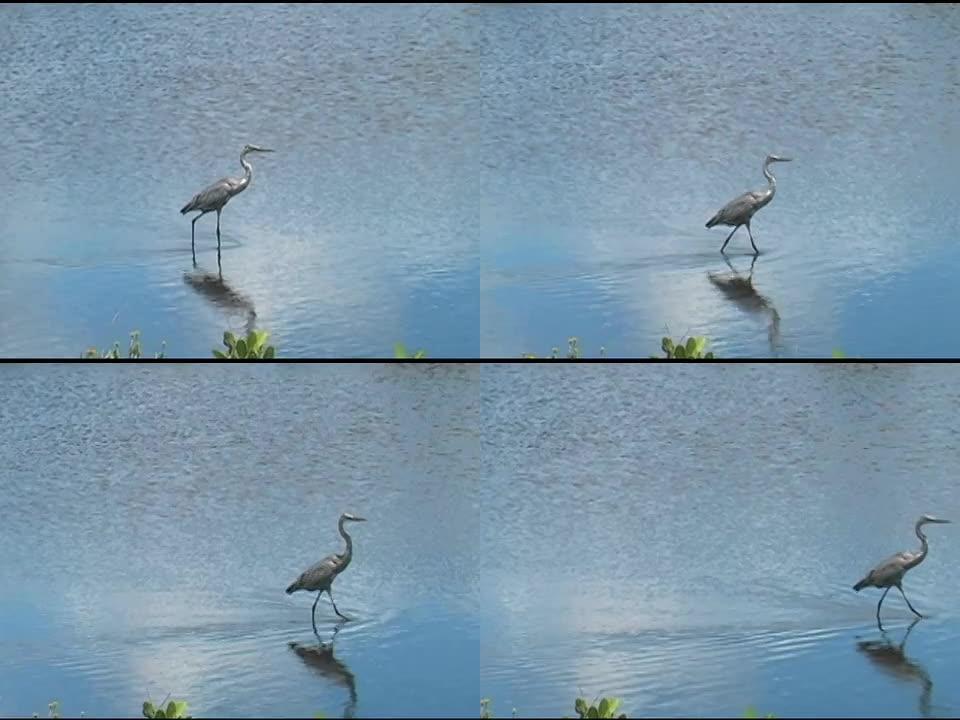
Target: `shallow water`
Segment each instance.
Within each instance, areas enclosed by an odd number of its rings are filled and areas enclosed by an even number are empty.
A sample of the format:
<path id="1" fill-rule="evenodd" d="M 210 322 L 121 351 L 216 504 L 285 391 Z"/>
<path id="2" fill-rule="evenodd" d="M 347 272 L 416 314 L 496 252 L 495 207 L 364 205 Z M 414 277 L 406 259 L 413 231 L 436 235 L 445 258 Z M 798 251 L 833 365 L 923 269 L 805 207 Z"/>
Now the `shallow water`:
<path id="1" fill-rule="evenodd" d="M 954 5 L 911 4 L 771 5 L 733 4 L 501 4 L 484 11 L 483 199 L 481 343 L 484 356 L 516 356 L 522 352 L 546 353 L 575 335 L 588 356 L 647 356 L 657 353 L 662 335 L 703 334 L 723 356 L 829 357 L 835 348 L 862 357 L 956 357 L 960 340 L 940 334 L 959 298 L 953 278 L 960 259 L 956 198 L 960 192 L 960 50 L 960 10 Z M 742 191 L 766 187 L 760 165 L 769 152 L 793 157 L 793 162 L 774 166 L 779 192 L 751 225 L 761 253 L 750 275 L 752 251 L 744 228 L 729 242 L 730 268 L 718 252 L 729 229 L 703 227 L 712 214 Z"/>
<path id="2" fill-rule="evenodd" d="M 5 167 L 0 175 L 0 314 L 5 356 L 77 356 L 90 345 L 105 347 L 139 328 L 147 351 L 156 352 L 164 340 L 168 356 L 208 358 L 226 329 L 264 328 L 286 357 L 389 357 L 395 342 L 427 348 L 432 356 L 476 357 L 479 352 L 479 243 L 470 207 L 473 186 L 464 121 L 476 97 L 469 6 L 91 4 L 0 7 L 0 149 Z M 197 222 L 197 268 L 191 258 L 190 221 L 178 211 L 196 193 L 220 177 L 242 175 L 238 154 L 247 142 L 275 149 L 274 155 L 251 156 L 253 183 L 223 210 L 221 263 L 218 269 L 214 214 Z"/>
<path id="3" fill-rule="evenodd" d="M 477 675 L 479 625 L 471 542 L 476 529 L 472 490 L 478 474 L 478 371 L 471 367 L 309 366 L 231 367 L 229 373 L 214 365 L 154 367 L 0 366 L 5 401 L 0 407 L 0 441 L 6 453 L 0 479 L 3 513 L 0 540 L 0 714 L 30 717 L 56 698 L 67 715 L 136 716 L 144 699 L 185 698 L 194 716 L 422 716 L 474 716 L 480 692 Z M 320 642 L 311 631 L 312 594 L 283 592 L 307 565 L 342 547 L 336 520 L 345 509 L 369 519 L 353 525 L 354 561 L 333 585 L 337 607 L 352 620 L 339 627 L 326 595 L 316 609 Z"/>
<path id="4" fill-rule="evenodd" d="M 913 605 L 925 615 L 898 650 L 913 617 L 894 589 L 883 604 L 884 634 L 878 631 L 874 614 L 880 591 L 850 589 L 870 567 L 894 552 L 918 547 L 912 524 L 923 512 L 960 520 L 960 500 L 952 467 L 960 424 L 956 421 L 957 371 L 949 366 L 589 366 L 483 367 L 482 506 L 496 520 L 485 526 L 477 550 L 482 599 L 481 685 L 499 717 L 515 706 L 522 715 L 569 716 L 576 693 L 622 697 L 628 716 L 741 716 L 749 705 L 778 716 L 954 716 L 960 709 L 958 687 L 960 620 L 954 599 L 960 592 L 960 541 L 956 525 L 928 526 L 930 557 L 908 573 L 903 586 Z"/>

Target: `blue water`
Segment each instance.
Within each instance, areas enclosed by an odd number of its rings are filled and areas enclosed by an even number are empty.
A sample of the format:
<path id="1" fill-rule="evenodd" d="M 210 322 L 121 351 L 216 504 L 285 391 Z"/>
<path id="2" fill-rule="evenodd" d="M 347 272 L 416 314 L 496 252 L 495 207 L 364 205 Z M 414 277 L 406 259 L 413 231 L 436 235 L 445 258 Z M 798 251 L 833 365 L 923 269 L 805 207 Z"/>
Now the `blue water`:
<path id="1" fill-rule="evenodd" d="M 290 366 L 224 368 L 209 365 L 160 367 L 0 366 L 0 437 L 5 459 L 0 475 L 3 514 L 0 543 L 0 715 L 28 717 L 58 699 L 64 716 L 137 716 L 144 700 L 184 699 L 195 717 L 473 716 L 480 696 L 477 667 L 481 628 L 471 541 L 477 527 L 473 496 L 479 465 L 478 371 L 472 367 Z M 283 591 L 310 564 L 343 547 L 336 521 L 343 510 L 368 518 L 352 526 L 355 559 L 333 585 L 337 607 L 352 620 L 340 625 L 325 595 L 317 609 L 318 639 L 311 629 L 312 594 Z"/>
<path id="2" fill-rule="evenodd" d="M 706 334 L 718 355 L 728 357 L 830 357 L 835 348 L 860 357 L 957 357 L 960 341 L 941 330 L 951 325 L 960 223 L 955 206 L 960 187 L 960 10 L 953 4 L 623 4 L 499 4 L 484 11 L 482 149 L 486 213 L 482 237 L 481 345 L 484 357 L 542 354 L 576 336 L 586 355 L 645 357 L 657 353 L 662 335 Z M 773 202 L 757 214 L 751 228 L 761 253 L 750 275 L 752 251 L 744 228 L 729 242 L 730 268 L 718 252 L 729 229 L 703 227 L 712 214 L 742 191 L 766 187 L 760 165 L 768 153 L 792 156 L 792 163 L 773 166 L 779 186 Z M 737 277 L 749 282 L 724 292 Z"/>
<path id="3" fill-rule="evenodd" d="M 396 342 L 427 350 L 433 357 L 479 355 L 479 256 L 466 118 L 476 100 L 469 6 L 185 4 L 4 5 L 0 7 L 0 118 L 3 170 L 0 176 L 0 322 L 6 356 L 78 357 L 90 345 L 104 348 L 140 329 L 146 352 L 155 353 L 165 340 L 167 356 L 209 357 L 225 330 L 267 329 L 283 357 L 391 357 Z M 272 155 L 251 156 L 254 182 L 223 210 L 221 260 L 218 267 L 214 214 L 197 222 L 197 267 L 191 257 L 190 220 L 178 211 L 196 193 L 223 175 L 242 176 L 239 153 L 247 142 L 276 149 Z"/>
<path id="4" fill-rule="evenodd" d="M 925 512 L 960 521 L 960 500 L 953 469 L 960 424 L 955 415 L 960 375 L 953 366 L 746 366 L 485 366 L 482 371 L 482 506 L 491 520 L 477 542 L 478 572 L 482 587 L 481 684 L 497 715 L 572 716 L 574 697 L 619 696 L 629 717 L 742 717 L 749 706 L 778 717 L 954 717 L 960 709 L 957 596 L 960 591 L 958 525 L 928 525 L 929 557 L 905 576 L 904 591 L 924 618 L 907 633 L 914 618 L 895 589 L 882 604 L 883 632 L 876 627 L 875 610 L 881 591 L 850 589 L 875 564 L 897 551 L 918 548 L 913 522 Z"/>

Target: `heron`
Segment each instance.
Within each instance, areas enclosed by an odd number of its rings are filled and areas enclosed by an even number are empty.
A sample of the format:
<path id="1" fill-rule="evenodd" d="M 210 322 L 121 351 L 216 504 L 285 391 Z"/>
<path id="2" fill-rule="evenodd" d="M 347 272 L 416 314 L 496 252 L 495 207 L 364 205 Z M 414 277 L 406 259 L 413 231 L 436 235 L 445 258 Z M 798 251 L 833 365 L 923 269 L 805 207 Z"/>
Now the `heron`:
<path id="1" fill-rule="evenodd" d="M 918 519 L 915 526 L 915 532 L 921 542 L 921 549 L 917 552 L 904 551 L 892 556 L 880 563 L 870 570 L 866 576 L 854 585 L 853 589 L 858 592 L 865 587 L 885 588 L 878 603 L 876 616 L 878 625 L 882 631 L 880 619 L 880 608 L 887 593 L 891 587 L 897 587 L 912 612 L 919 618 L 923 617 L 912 605 L 903 591 L 902 582 L 905 573 L 922 562 L 926 558 L 928 551 L 928 543 L 927 538 L 921 528 L 926 524 L 944 524 L 952 521 L 938 518 L 925 514 Z"/>
<path id="2" fill-rule="evenodd" d="M 218 259 L 220 251 L 220 218 L 223 208 L 231 198 L 246 189 L 250 184 L 252 177 L 252 165 L 245 159 L 248 154 L 254 152 L 273 152 L 272 149 L 264 148 L 254 145 L 246 144 L 242 150 L 239 161 L 244 169 L 244 176 L 239 178 L 225 177 L 212 184 L 194 196 L 181 210 L 181 214 L 199 211 L 192 221 L 191 239 L 195 262 L 195 223 L 205 214 L 215 211 L 217 216 Z"/>
<path id="3" fill-rule="evenodd" d="M 350 620 L 339 611 L 335 604 L 331 589 L 332 584 L 336 577 L 348 567 L 352 559 L 352 539 L 343 525 L 347 522 L 362 522 L 367 519 L 344 512 L 339 519 L 338 525 L 339 531 L 346 543 L 345 551 L 340 554 L 331 554 L 308 568 L 292 583 L 286 589 L 287 595 L 299 591 L 318 592 L 312 608 L 312 621 L 314 633 L 317 634 L 315 618 L 316 606 L 323 592 L 327 592 L 336 614 L 345 620 Z"/>
<path id="4" fill-rule="evenodd" d="M 775 162 L 789 162 L 793 159 L 774 155 L 768 155 L 763 164 L 763 173 L 768 182 L 768 188 L 764 190 L 748 191 L 728 203 L 705 224 L 708 229 L 716 225 L 732 226 L 733 230 L 728 235 L 721 248 L 722 253 L 735 232 L 741 225 L 746 225 L 755 256 L 760 254 L 753 239 L 750 226 L 751 220 L 756 212 L 771 202 L 776 192 L 776 180 L 770 170 L 770 165 Z"/>

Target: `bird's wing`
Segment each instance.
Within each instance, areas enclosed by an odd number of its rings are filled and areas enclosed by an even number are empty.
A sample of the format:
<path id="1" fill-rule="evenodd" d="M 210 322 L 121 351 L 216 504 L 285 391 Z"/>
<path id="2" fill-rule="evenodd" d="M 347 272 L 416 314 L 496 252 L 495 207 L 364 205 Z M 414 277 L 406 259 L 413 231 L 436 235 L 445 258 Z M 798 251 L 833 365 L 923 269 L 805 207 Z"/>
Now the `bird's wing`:
<path id="1" fill-rule="evenodd" d="M 872 581 L 881 581 L 899 573 L 913 560 L 915 554 L 908 552 L 900 552 L 891 556 L 878 564 L 868 573 L 867 578 Z"/>
<path id="2" fill-rule="evenodd" d="M 340 555 L 336 554 L 332 554 L 315 563 L 302 573 L 298 579 L 297 584 L 303 587 L 309 587 L 318 585 L 324 583 L 335 574 L 340 565 L 341 561 Z"/>
<path id="3" fill-rule="evenodd" d="M 219 206 L 228 199 L 234 192 L 238 184 L 236 179 L 225 177 L 213 183 L 195 195 L 184 207 L 180 212 L 184 213 L 196 210 L 201 210 L 214 209 Z"/>

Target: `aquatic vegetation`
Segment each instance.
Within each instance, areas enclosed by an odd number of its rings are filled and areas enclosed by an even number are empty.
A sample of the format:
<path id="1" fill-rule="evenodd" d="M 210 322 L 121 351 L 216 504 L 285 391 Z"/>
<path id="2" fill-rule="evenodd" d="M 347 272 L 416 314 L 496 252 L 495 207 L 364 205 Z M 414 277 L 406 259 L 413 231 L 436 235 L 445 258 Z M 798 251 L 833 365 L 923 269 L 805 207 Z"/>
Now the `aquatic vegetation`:
<path id="1" fill-rule="evenodd" d="M 258 359 L 269 360 L 274 359 L 276 351 L 274 346 L 266 344 L 270 333 L 260 330 L 251 330 L 246 337 L 237 338 L 233 333 L 226 331 L 223 336 L 223 344 L 227 348 L 226 352 L 216 349 L 212 350 L 215 358 L 222 359 Z"/>
<path id="2" fill-rule="evenodd" d="M 684 359 L 707 360 L 714 359 L 713 352 L 706 352 L 707 342 L 707 338 L 702 336 L 695 336 L 687 339 L 685 343 L 681 340 L 675 343 L 669 336 L 662 339 L 661 347 L 665 355 L 666 359 Z"/>
<path id="3" fill-rule="evenodd" d="M 568 347 L 564 359 L 583 359 L 582 351 L 577 337 L 570 337 L 568 340 Z M 543 359 L 560 359 L 560 352 L 558 347 L 553 347 L 549 358 Z M 520 356 L 524 359 L 540 359 L 536 354 L 528 353 L 524 353 Z M 605 355 L 605 348 L 601 345 L 599 355 L 602 359 Z"/>
<path id="4" fill-rule="evenodd" d="M 187 703 L 184 701 L 178 701 L 170 700 L 164 709 L 162 702 L 159 706 L 155 706 L 149 701 L 144 701 L 142 709 L 142 713 L 145 718 L 152 719 L 165 719 L 169 718 L 180 719 L 189 719 L 192 717 L 187 714 Z"/>
<path id="5" fill-rule="evenodd" d="M 598 704 L 590 704 L 583 698 L 577 698 L 575 702 L 575 710 L 580 719 L 588 718 L 592 719 L 599 718 L 627 718 L 626 714 L 622 713 L 618 715 L 616 713 L 620 706 L 621 702 L 618 698 L 601 698 Z"/>
<path id="6" fill-rule="evenodd" d="M 749 707 L 744 714 L 744 718 L 748 720 L 757 720 L 760 716 L 755 708 Z M 774 719 L 775 715 L 771 714 L 767 714 L 764 718 L 770 719 Z"/>
<path id="7" fill-rule="evenodd" d="M 423 349 L 418 350 L 411 355 L 403 343 L 396 343 L 394 346 L 394 359 L 413 359 L 418 360 L 427 358 L 426 351 Z"/>
<path id="8" fill-rule="evenodd" d="M 121 351 L 119 342 L 115 342 L 110 350 L 99 351 L 96 347 L 91 347 L 86 350 L 82 357 L 84 359 L 121 359 Z M 130 342 L 127 354 L 127 359 L 143 359 L 143 352 L 142 345 L 140 341 L 140 332 L 136 330 L 130 333 Z M 156 359 L 164 359 L 165 341 L 164 340 L 161 344 L 161 350 L 153 356 Z"/>

